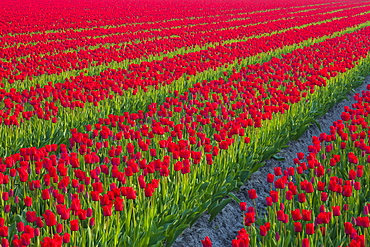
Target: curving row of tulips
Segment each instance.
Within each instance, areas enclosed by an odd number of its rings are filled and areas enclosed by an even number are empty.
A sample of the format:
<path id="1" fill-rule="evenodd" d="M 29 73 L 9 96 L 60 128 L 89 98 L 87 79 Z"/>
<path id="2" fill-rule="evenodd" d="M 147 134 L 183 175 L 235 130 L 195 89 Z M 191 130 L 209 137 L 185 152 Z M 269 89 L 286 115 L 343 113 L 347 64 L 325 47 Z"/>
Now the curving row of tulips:
<path id="1" fill-rule="evenodd" d="M 306 47 L 298 49 L 262 64 L 251 65 L 218 80 L 200 82 L 186 92 L 175 97 L 167 97 L 163 104 L 150 104 L 146 112 L 140 111 L 133 113 L 126 112 L 122 115 L 110 115 L 93 125 L 86 125 L 86 131 L 73 130 L 69 145 L 48 145 L 42 148 L 22 148 L 20 152 L 0 160 L 1 204 L 0 235 L 3 246 L 18 246 L 36 244 L 47 246 L 67 244 L 82 246 L 102 245 L 109 246 L 157 246 L 164 243 L 170 245 L 183 230 L 191 224 L 206 210 L 215 215 L 228 201 L 220 201 L 228 191 L 235 189 L 260 166 L 260 162 L 271 156 L 282 143 L 299 135 L 309 122 L 309 116 L 320 110 L 352 87 L 355 79 L 368 68 L 368 60 L 370 27 L 365 28 Z"/>
<path id="2" fill-rule="evenodd" d="M 271 184 L 270 196 L 266 197 L 267 212 L 264 218 L 257 219 L 257 208 L 247 206 L 245 202 L 240 202 L 240 208 L 243 212 L 245 227 L 240 230 L 237 237 L 232 242 L 232 246 L 236 247 L 261 246 L 352 246 L 365 247 L 370 245 L 370 190 L 369 183 L 370 177 L 369 168 L 370 156 L 369 135 L 370 91 L 363 91 L 353 97 L 357 102 L 350 107 L 345 107 L 340 120 L 335 121 L 328 132 L 312 137 L 312 145 L 308 145 L 308 153 L 299 152 L 293 161 L 294 166 L 287 168 L 283 171 L 280 167 L 275 167 L 273 172 L 267 175 L 266 182 Z M 253 189 L 248 192 L 250 200 L 259 197 Z M 202 241 L 203 245 L 209 247 L 213 245 L 208 237 Z M 370 90 L 369 84 L 366 90 Z"/>
<path id="3" fill-rule="evenodd" d="M 359 28 L 368 25 L 368 14 L 345 18 L 326 23 L 311 25 L 298 29 L 294 29 L 268 36 L 250 39 L 244 42 L 229 44 L 204 51 L 195 52 L 167 59 L 149 62 L 143 62 L 138 65 L 131 65 L 129 70 L 117 69 L 108 69 L 97 76 L 82 75 L 69 79 L 62 83 L 57 83 L 42 87 L 33 87 L 29 90 L 17 91 L 13 90 L 0 92 L 5 108 L 1 113 L 0 126 L 1 141 L 8 150 L 0 150 L 3 155 L 16 152 L 19 148 L 27 146 L 40 146 L 50 143 L 64 143 L 67 135 L 66 129 L 77 128 L 81 130 L 83 125 L 95 123 L 98 118 L 124 111 L 134 112 L 142 109 L 152 102 L 163 102 L 163 95 L 174 95 L 167 93 L 177 91 L 182 92 L 198 81 L 216 79 L 222 76 L 226 78 L 228 73 L 238 70 L 243 66 L 255 63 L 259 57 L 266 61 L 272 57 L 304 46 L 349 32 L 353 32 Z M 26 136 L 29 131 L 33 132 L 34 136 Z M 128 95 L 130 92 L 135 95 Z M 155 91 L 151 90 L 153 86 Z"/>

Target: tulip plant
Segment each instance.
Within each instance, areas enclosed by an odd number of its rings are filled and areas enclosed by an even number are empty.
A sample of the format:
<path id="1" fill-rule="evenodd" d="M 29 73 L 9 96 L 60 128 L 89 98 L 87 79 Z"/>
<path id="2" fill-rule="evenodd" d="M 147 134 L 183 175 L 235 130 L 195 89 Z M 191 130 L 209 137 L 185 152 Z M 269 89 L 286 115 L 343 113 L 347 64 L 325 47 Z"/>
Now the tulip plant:
<path id="1" fill-rule="evenodd" d="M 255 25 L 229 27 L 224 22 L 234 22 L 225 10 L 236 7 L 235 3 L 217 4 L 223 11 L 210 9 L 210 18 L 225 14 L 222 30 L 217 31 L 217 25 L 213 26 L 222 40 L 234 40 L 213 45 L 191 52 L 164 56 L 159 59 L 127 65 L 127 69 L 111 68 L 89 74 L 88 59 L 78 57 L 78 65 L 88 71 L 60 82 L 27 82 L 24 90 L 13 88 L 0 90 L 2 102 L 0 134 L 3 156 L 0 160 L 0 190 L 1 197 L 0 234 L 1 246 L 170 246 L 184 229 L 190 226 L 207 210 L 213 218 L 231 199 L 223 199 L 227 193 L 239 187 L 244 181 L 289 140 L 299 137 L 314 120 L 311 116 L 319 116 L 359 83 L 359 76 L 364 75 L 369 68 L 370 35 L 369 8 L 366 3 L 330 5 L 303 8 L 282 0 L 281 5 L 271 4 L 270 8 L 253 6 L 245 12 L 255 11 L 250 16 L 260 16 L 262 11 L 274 13 L 277 21 L 257 19 Z M 178 15 L 169 15 L 170 20 L 157 21 L 166 27 L 167 21 L 183 29 L 192 19 L 186 9 L 175 13 L 182 13 L 183 22 L 177 22 Z M 64 26 L 56 20 L 55 27 L 46 34 L 58 40 L 57 29 L 65 30 L 66 38 L 74 24 Z M 246 243 L 252 241 L 246 230 L 240 230 L 239 238 Z M 254 226 L 254 211 L 248 210 L 245 222 Z M 86 28 L 76 31 L 83 33 L 95 28 L 96 23 L 87 23 Z M 282 8 L 292 16 L 285 21 L 279 14 Z M 134 17 L 129 16 L 117 18 L 117 26 Z M 160 12 L 149 15 L 144 8 L 140 10 L 150 16 L 145 21 L 150 22 Z M 161 2 L 153 3 L 170 11 L 174 6 L 166 6 Z M 21 35 L 23 28 L 5 28 Z M 143 40 L 132 45 L 138 49 L 147 43 Z M 315 225 L 310 221 L 308 232 L 315 233 Z M 30 24 L 30 29 L 36 31 L 42 22 L 38 24 Z M 24 81 L 19 78 L 14 83 L 20 88 Z M 167 44 L 170 52 L 179 43 Z M 148 46 L 145 55 L 157 51 Z M 102 64 L 110 62 L 108 56 L 101 59 Z M 258 195 L 252 189 L 249 194 L 252 199 Z M 89 14 L 89 3 L 81 2 Z M 49 58 L 63 54 L 52 51 Z M 26 35 L 25 39 L 33 42 L 33 35 Z M 77 18 L 75 23 L 85 23 L 85 19 Z M 5 32 L 0 38 L 12 40 Z M 274 225 L 265 223 L 265 231 Z M 204 13 L 195 10 L 193 17 Z M 61 9 L 66 8 L 65 3 L 58 3 Z M 12 83 L 7 77 L 2 84 Z M 198 8 L 196 3 L 191 3 L 192 8 Z M 109 52 L 120 48 L 112 46 Z M 210 240 L 205 238 L 204 243 L 209 244 Z M 43 64 L 45 60 L 41 59 L 37 62 Z M 309 196 L 306 201 L 315 200 Z M 44 33 L 34 33 L 36 37 Z"/>

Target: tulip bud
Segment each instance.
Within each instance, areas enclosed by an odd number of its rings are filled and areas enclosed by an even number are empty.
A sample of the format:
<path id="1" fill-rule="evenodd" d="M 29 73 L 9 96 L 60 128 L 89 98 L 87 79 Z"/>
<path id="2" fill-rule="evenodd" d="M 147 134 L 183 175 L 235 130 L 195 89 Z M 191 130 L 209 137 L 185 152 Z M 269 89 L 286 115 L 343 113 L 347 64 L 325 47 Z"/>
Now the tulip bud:
<path id="1" fill-rule="evenodd" d="M 302 232 L 302 224 L 299 222 L 294 222 L 294 231 L 297 232 Z"/>
<path id="2" fill-rule="evenodd" d="M 266 226 L 262 225 L 260 227 L 260 235 L 262 236 L 266 236 L 267 235 L 267 231 Z"/>
<path id="3" fill-rule="evenodd" d="M 23 222 L 19 222 L 16 224 L 17 228 L 18 233 L 19 232 L 23 232 L 24 230 L 24 223 Z"/>
<path id="4" fill-rule="evenodd" d="M 256 199 L 258 197 L 256 193 L 256 190 L 254 189 L 250 189 L 248 192 L 249 198 L 253 200 L 254 199 Z"/>
<path id="5" fill-rule="evenodd" d="M 299 195 L 298 193 L 298 202 L 303 203 L 307 202 L 306 201 L 306 195 L 304 193 L 300 193 Z"/>
<path id="6" fill-rule="evenodd" d="M 277 231 L 275 234 L 275 238 L 277 242 L 278 241 L 280 240 L 280 235 Z"/>
<path id="7" fill-rule="evenodd" d="M 306 226 L 306 234 L 311 235 L 315 234 L 314 233 L 314 224 L 312 223 L 307 223 Z"/>
<path id="8" fill-rule="evenodd" d="M 308 238 L 304 238 L 303 240 L 302 238 L 302 247 L 310 247 L 310 242 Z"/>
<path id="9" fill-rule="evenodd" d="M 4 247 L 9 247 L 10 246 L 9 241 L 8 239 L 2 239 L 1 242 L 1 246 Z"/>
<path id="10" fill-rule="evenodd" d="M 89 222 L 89 226 L 92 227 L 95 225 L 95 218 L 93 217 L 91 218 L 90 218 Z"/>
<path id="11" fill-rule="evenodd" d="M 282 174 L 281 167 L 274 167 L 274 172 L 275 176 L 281 176 Z"/>
<path id="12" fill-rule="evenodd" d="M 266 205 L 268 206 L 272 206 L 273 202 L 271 197 L 266 197 Z"/>
<path id="13" fill-rule="evenodd" d="M 71 220 L 70 223 L 70 227 L 71 231 L 78 231 L 79 229 L 79 223 L 77 219 L 75 220 Z"/>
<path id="14" fill-rule="evenodd" d="M 57 224 L 56 231 L 57 233 L 61 233 L 63 230 L 63 225 L 61 224 Z"/>
<path id="15" fill-rule="evenodd" d="M 267 182 L 269 183 L 273 183 L 274 181 L 274 174 L 269 173 L 267 176 Z"/>
<path id="16" fill-rule="evenodd" d="M 247 203 L 245 202 L 240 202 L 239 207 L 240 205 L 240 210 L 242 211 L 246 211 L 247 209 Z"/>
<path id="17" fill-rule="evenodd" d="M 70 234 L 69 233 L 65 233 L 63 236 L 63 243 L 70 243 Z"/>
<path id="18" fill-rule="evenodd" d="M 203 246 L 204 247 L 212 247 L 212 243 L 209 237 L 207 235 L 204 240 L 201 240 L 201 242 Z"/>
<path id="19" fill-rule="evenodd" d="M 31 207 L 32 205 L 32 198 L 28 196 L 26 196 L 24 200 L 24 203 L 26 207 Z"/>
<path id="20" fill-rule="evenodd" d="M 354 189 L 357 190 L 361 190 L 361 183 L 359 182 L 355 182 L 354 185 Z"/>

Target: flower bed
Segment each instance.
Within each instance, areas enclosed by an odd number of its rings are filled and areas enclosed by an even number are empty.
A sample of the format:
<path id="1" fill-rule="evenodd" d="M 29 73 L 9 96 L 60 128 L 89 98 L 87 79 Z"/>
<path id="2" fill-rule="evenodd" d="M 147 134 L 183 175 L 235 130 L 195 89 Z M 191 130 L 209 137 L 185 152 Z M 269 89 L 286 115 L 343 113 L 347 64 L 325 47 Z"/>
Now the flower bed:
<path id="1" fill-rule="evenodd" d="M 370 49 L 370 44 L 366 42 L 370 31 L 368 27 L 302 49 L 298 49 L 280 59 L 275 58 L 263 64 L 252 65 L 232 74 L 229 78 L 202 82 L 177 97 L 167 97 L 163 104 L 150 104 L 147 112 L 129 113 L 120 116 L 111 115 L 92 126 L 88 124 L 84 133 L 73 129 L 69 145 L 49 145 L 40 149 L 34 148 L 23 148 L 20 152 L 2 160 L 4 222 L 3 237 L 15 245 L 24 238 L 30 241 L 53 242 L 57 244 L 70 242 L 79 246 L 102 243 L 109 245 L 145 246 L 160 244 L 162 240 L 169 244 L 207 209 L 214 215 L 229 201 L 220 201 L 227 192 L 234 189 L 260 166 L 259 162 L 271 156 L 274 150 L 289 139 L 300 135 L 312 113 L 307 114 L 317 103 L 328 104 L 333 94 L 348 90 L 352 82 L 338 84 L 339 77 L 349 79 L 361 73 L 367 64 L 366 55 Z M 20 222 L 39 232 L 33 236 L 23 230 Z M 274 136 L 279 135 L 277 128 L 291 133 L 283 139 Z M 301 61 L 311 60 L 309 67 Z"/>
<path id="2" fill-rule="evenodd" d="M 370 221 L 369 215 L 370 209 L 370 192 L 368 184 L 370 177 L 368 170 L 369 156 L 370 151 L 368 144 L 369 135 L 368 131 L 370 91 L 363 92 L 354 96 L 357 102 L 350 107 L 345 107 L 340 120 L 333 122 L 329 133 L 324 132 L 317 136 L 312 136 L 312 145 L 308 146 L 308 153 L 299 152 L 293 161 L 294 165 L 284 170 L 277 166 L 267 177 L 266 182 L 271 184 L 270 196 L 266 197 L 267 214 L 258 220 L 256 217 L 258 213 L 254 207 L 247 207 L 245 202 L 240 202 L 240 208 L 243 212 L 245 227 L 238 232 L 238 236 L 232 242 L 232 246 L 359 246 L 364 247 L 368 245 Z M 203 246 L 213 246 L 211 241 L 208 237 L 202 241 Z M 248 193 L 251 200 L 256 198 L 255 190 L 251 189 Z M 370 86 L 366 88 L 370 90 Z"/>

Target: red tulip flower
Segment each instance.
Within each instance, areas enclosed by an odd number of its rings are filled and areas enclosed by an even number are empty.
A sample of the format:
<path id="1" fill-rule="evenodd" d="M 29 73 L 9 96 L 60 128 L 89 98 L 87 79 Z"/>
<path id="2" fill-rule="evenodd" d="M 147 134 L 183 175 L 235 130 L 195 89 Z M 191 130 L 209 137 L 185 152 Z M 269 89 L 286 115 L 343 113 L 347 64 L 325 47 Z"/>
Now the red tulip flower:
<path id="1" fill-rule="evenodd" d="M 251 189 L 248 191 L 248 195 L 250 199 L 256 199 L 258 197 L 255 189 Z"/>
<path id="2" fill-rule="evenodd" d="M 267 230 L 266 226 L 265 225 L 261 225 L 260 228 L 260 235 L 262 236 L 266 236 L 268 231 Z"/>
<path id="3" fill-rule="evenodd" d="M 203 246 L 204 247 L 212 247 L 212 243 L 209 237 L 207 235 L 204 240 L 201 240 L 201 242 Z"/>
<path id="4" fill-rule="evenodd" d="M 269 173 L 267 176 L 267 182 L 269 183 L 273 183 L 274 181 L 274 174 Z"/>
<path id="5" fill-rule="evenodd" d="M 303 203 L 307 202 L 306 201 L 306 195 L 304 193 L 300 193 L 299 195 L 298 193 L 298 202 Z"/>
<path id="6" fill-rule="evenodd" d="M 302 232 L 302 224 L 299 222 L 294 222 L 294 231 L 297 232 Z"/>
<path id="7" fill-rule="evenodd" d="M 315 234 L 314 233 L 314 224 L 312 223 L 307 223 L 306 226 L 306 234 L 311 235 Z"/>
<path id="8" fill-rule="evenodd" d="M 352 186 L 350 185 L 344 185 L 343 188 L 342 195 L 346 197 L 351 197 L 352 195 Z"/>
<path id="9" fill-rule="evenodd" d="M 240 202 L 239 206 L 241 211 L 246 211 L 247 209 L 247 203 L 245 202 Z"/>
<path id="10" fill-rule="evenodd" d="M 333 216 L 340 216 L 341 214 L 340 206 L 332 206 Z"/>
<path id="11" fill-rule="evenodd" d="M 43 214 L 44 220 L 45 220 L 45 224 L 48 226 L 53 226 L 57 224 L 56 218 L 55 214 L 51 211 L 46 209 L 45 214 Z"/>
<path id="12" fill-rule="evenodd" d="M 78 231 L 79 229 L 79 223 L 77 219 L 75 220 L 71 220 L 70 223 L 70 227 L 71 231 Z"/>
<path id="13" fill-rule="evenodd" d="M 305 221 L 311 221 L 312 216 L 312 212 L 313 211 L 309 210 L 302 209 L 302 219 Z"/>
<path id="14" fill-rule="evenodd" d="M 301 220 L 302 219 L 302 215 L 300 211 L 300 209 L 296 209 L 292 211 L 291 210 L 292 219 L 295 221 Z"/>
<path id="15" fill-rule="evenodd" d="M 303 240 L 302 238 L 302 247 L 310 247 L 310 242 L 308 238 L 304 238 Z"/>
<path id="16" fill-rule="evenodd" d="M 32 205 L 32 198 L 28 196 L 27 195 L 24 199 L 24 203 L 26 207 L 31 207 Z"/>

